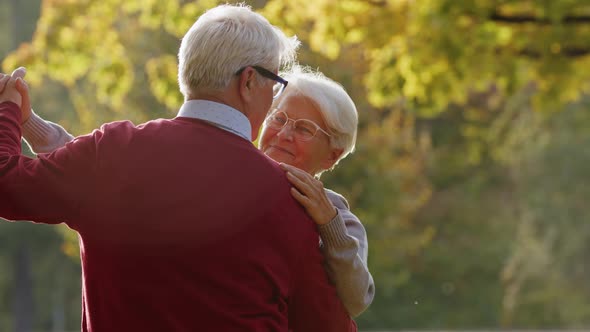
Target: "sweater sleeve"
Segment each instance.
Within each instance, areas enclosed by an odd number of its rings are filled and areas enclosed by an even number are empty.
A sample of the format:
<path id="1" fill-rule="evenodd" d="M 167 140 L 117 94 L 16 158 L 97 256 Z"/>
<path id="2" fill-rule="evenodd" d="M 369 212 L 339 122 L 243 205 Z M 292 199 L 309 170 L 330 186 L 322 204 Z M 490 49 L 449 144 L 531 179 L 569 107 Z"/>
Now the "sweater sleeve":
<path id="1" fill-rule="evenodd" d="M 294 241 L 296 248 L 293 256 L 295 260 L 292 268 L 291 289 L 288 301 L 289 319 L 289 332 L 357 332 L 358 328 L 341 301 L 334 286 L 330 282 L 324 267 L 325 259 L 318 247 L 319 237 L 315 224 L 300 206 L 289 196 L 292 201 L 289 205 L 277 205 L 283 217 L 287 218 L 290 230 L 289 241 Z M 304 228 L 301 224 L 307 224 Z"/>
<path id="2" fill-rule="evenodd" d="M 319 226 L 319 230 L 322 241 L 322 251 L 326 259 L 326 268 L 330 279 L 334 282 L 339 296 L 351 316 L 355 317 L 361 314 L 373 301 L 375 289 L 374 282 L 367 265 L 368 245 L 366 232 L 360 220 L 350 211 L 347 201 L 341 195 L 326 189 L 326 194 L 338 211 L 337 215 L 329 224 Z"/>
<path id="3" fill-rule="evenodd" d="M 59 148 L 64 146 L 67 142 L 71 141 L 75 138 L 70 134 L 61 126 L 52 122 L 46 121 L 33 112 L 31 116 L 22 126 L 22 133 L 25 140 L 33 152 L 37 154 L 40 153 L 49 153 Z"/>
<path id="4" fill-rule="evenodd" d="M 80 137 L 53 153 L 41 155 L 34 159 L 22 155 L 21 142 L 20 110 L 15 103 L 6 102 L 0 104 L 0 217 L 12 220 L 26 220 L 45 223 L 59 223 L 64 222 L 75 229 L 77 225 L 73 224 L 73 220 L 79 220 L 79 215 L 82 202 L 92 197 L 95 185 L 96 147 L 95 143 L 100 137 L 100 132 L 90 135 Z"/>

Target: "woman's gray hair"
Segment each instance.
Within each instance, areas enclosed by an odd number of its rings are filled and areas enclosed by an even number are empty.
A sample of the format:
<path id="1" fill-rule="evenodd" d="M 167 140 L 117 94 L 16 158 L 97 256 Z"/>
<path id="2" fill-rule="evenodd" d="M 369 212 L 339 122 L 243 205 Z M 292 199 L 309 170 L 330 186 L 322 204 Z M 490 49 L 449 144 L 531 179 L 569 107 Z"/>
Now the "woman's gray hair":
<path id="1" fill-rule="evenodd" d="M 358 114 L 355 104 L 342 85 L 324 75 L 320 72 L 312 70 L 308 67 L 303 67 L 298 65 L 294 65 L 286 72 L 281 75 L 289 82 L 285 90 L 278 99 L 274 101 L 272 107 L 274 108 L 280 105 L 281 101 L 290 96 L 302 96 L 307 98 L 314 103 L 320 112 L 330 134 L 330 145 L 334 148 L 343 149 L 343 152 L 335 163 L 334 166 L 341 160 L 354 151 L 357 134 L 358 120 Z"/>
<path id="2" fill-rule="evenodd" d="M 179 51 L 179 71 L 178 75 L 180 90 L 186 98 L 191 91 L 214 91 L 221 90 L 227 87 L 234 76 L 242 67 L 257 65 L 273 71 L 289 66 L 296 59 L 296 51 L 300 43 L 296 36 L 289 38 L 279 29 L 271 24 L 261 15 L 252 11 L 250 7 L 244 4 L 222 5 L 209 10 L 199 17 L 183 38 Z"/>

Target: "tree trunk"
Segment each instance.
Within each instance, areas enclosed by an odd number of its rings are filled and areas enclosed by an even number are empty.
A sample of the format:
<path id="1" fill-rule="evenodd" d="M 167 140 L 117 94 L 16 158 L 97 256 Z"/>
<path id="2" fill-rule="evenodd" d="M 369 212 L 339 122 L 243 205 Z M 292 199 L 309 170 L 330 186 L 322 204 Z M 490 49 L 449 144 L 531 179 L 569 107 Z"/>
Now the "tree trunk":
<path id="1" fill-rule="evenodd" d="M 55 282 L 52 297 L 52 332 L 60 332 L 65 331 L 65 294 L 65 290 L 64 279 L 60 277 L 55 278 Z M 59 266 L 56 270 L 62 270 Z M 61 261 L 59 265 L 61 266 Z"/>
<path id="2" fill-rule="evenodd" d="M 32 331 L 34 317 L 32 289 L 31 261 L 29 249 L 25 241 L 23 241 L 16 246 L 16 250 L 13 257 L 14 271 L 14 298 L 13 302 L 14 322 L 14 332 L 28 332 Z M 11 48 L 16 49 L 20 40 L 19 32 L 20 34 L 21 11 L 19 0 L 9 0 L 11 14 L 9 18 L 11 20 L 10 24 L 11 32 Z"/>
<path id="3" fill-rule="evenodd" d="M 33 321 L 34 317 L 33 304 L 32 287 L 31 262 L 29 249 L 25 243 L 18 244 L 14 257 L 14 332 L 28 332 L 32 331 Z"/>
<path id="4" fill-rule="evenodd" d="M 19 29 L 23 28 L 18 26 L 21 21 L 21 12 L 19 4 L 19 0 L 9 0 L 11 16 L 10 16 L 11 42 L 10 48 L 13 50 L 17 48 L 20 41 L 19 34 Z"/>

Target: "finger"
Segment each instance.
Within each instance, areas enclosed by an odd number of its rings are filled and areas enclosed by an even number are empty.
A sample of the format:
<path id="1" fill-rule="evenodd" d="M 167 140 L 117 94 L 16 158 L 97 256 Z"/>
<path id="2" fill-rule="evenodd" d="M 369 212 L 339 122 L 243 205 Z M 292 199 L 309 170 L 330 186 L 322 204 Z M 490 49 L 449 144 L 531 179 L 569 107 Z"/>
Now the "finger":
<path id="1" fill-rule="evenodd" d="M 298 168 L 294 166 L 288 164 L 282 163 L 280 163 L 280 167 L 284 169 L 284 170 L 291 171 L 295 173 L 305 173 L 305 172 Z"/>
<path id="2" fill-rule="evenodd" d="M 296 173 L 292 174 L 294 175 L 302 181 L 306 183 L 312 188 L 316 190 L 318 192 L 322 192 L 324 191 L 324 187 L 323 182 L 310 175 L 309 173 L 301 171 L 301 172 Z"/>
<path id="3" fill-rule="evenodd" d="M 317 180 L 310 174 L 296 167 L 295 167 L 288 165 L 286 166 L 289 168 L 285 168 L 287 171 L 303 181 L 304 181 L 310 184 L 315 184 L 313 183 Z"/>
<path id="4" fill-rule="evenodd" d="M 32 113 L 29 94 L 29 89 L 27 83 L 23 79 L 19 77 L 16 81 L 16 85 L 15 87 L 17 91 L 21 96 L 21 124 L 27 122 L 30 118 Z"/>
<path id="5" fill-rule="evenodd" d="M 304 195 L 295 188 L 292 187 L 290 191 L 291 191 L 292 196 L 307 210 L 310 208 L 311 201 L 308 197 Z"/>
<path id="6" fill-rule="evenodd" d="M 13 78 L 9 76 L 7 76 L 8 80 L 5 87 L 7 89 L 16 89 L 17 81 L 20 78 Z"/>
<path id="7" fill-rule="evenodd" d="M 16 86 L 15 84 L 17 91 L 18 89 L 20 93 L 21 91 L 19 90 L 28 89 L 28 84 L 22 78 L 18 77 L 16 79 Z"/>
<path id="8" fill-rule="evenodd" d="M 302 181 L 309 182 L 309 178 L 303 173 L 297 172 L 293 170 L 288 170 L 287 173 L 296 178 Z"/>
<path id="9" fill-rule="evenodd" d="M 4 90 L 1 94 L 0 92 L 0 97 L 3 102 L 12 102 L 18 105 L 19 109 L 21 107 L 22 101 L 22 96 L 17 92 L 15 87 L 16 83 L 16 79 L 14 79 L 9 76 L 8 75 L 9 80 L 4 85 Z M 3 80 L 5 79 L 4 77 Z"/>
<path id="10" fill-rule="evenodd" d="M 291 172 L 299 176 L 302 176 L 309 175 L 308 173 L 294 166 L 282 163 L 280 165 L 283 169 Z"/>
<path id="11" fill-rule="evenodd" d="M 21 95 L 23 99 L 28 99 L 29 97 L 28 86 L 24 80 L 20 77 L 19 76 L 16 80 L 16 86 L 15 84 L 16 89 Z"/>
<path id="12" fill-rule="evenodd" d="M 309 196 L 313 193 L 313 190 L 309 183 L 308 183 L 297 177 L 293 174 L 291 172 L 287 172 L 287 177 L 290 182 L 298 189 L 305 194 Z"/>
<path id="13" fill-rule="evenodd" d="M 279 162 L 279 165 L 282 169 L 287 170 L 292 169 L 290 168 L 294 168 L 292 166 L 281 162 L 280 164 Z"/>
<path id="14" fill-rule="evenodd" d="M 21 77 L 19 78 L 24 78 L 26 74 L 26 68 L 24 67 L 19 67 L 12 72 L 11 76 L 14 78 Z"/>
<path id="15" fill-rule="evenodd" d="M 1 78 L 0 79 L 0 93 L 3 93 L 6 87 L 7 82 L 11 79 L 11 77 L 7 75 L 5 75 Z"/>

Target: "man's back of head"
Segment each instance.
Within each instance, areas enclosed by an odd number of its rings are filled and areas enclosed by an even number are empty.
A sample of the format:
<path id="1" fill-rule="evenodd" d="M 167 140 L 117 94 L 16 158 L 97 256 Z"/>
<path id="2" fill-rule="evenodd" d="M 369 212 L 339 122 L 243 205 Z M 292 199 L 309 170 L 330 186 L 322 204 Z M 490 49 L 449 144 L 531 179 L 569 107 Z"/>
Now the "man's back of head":
<path id="1" fill-rule="evenodd" d="M 281 30 L 273 26 L 261 15 L 252 11 L 250 7 L 243 5 L 222 5 L 207 11 L 196 21 L 183 38 L 178 55 L 179 61 L 179 70 L 178 74 L 180 89 L 187 100 L 192 93 L 204 91 L 208 92 L 222 90 L 228 86 L 231 80 L 239 70 L 247 66 L 260 66 L 272 71 L 291 64 L 295 59 L 299 42 L 296 37 L 287 38 Z"/>

